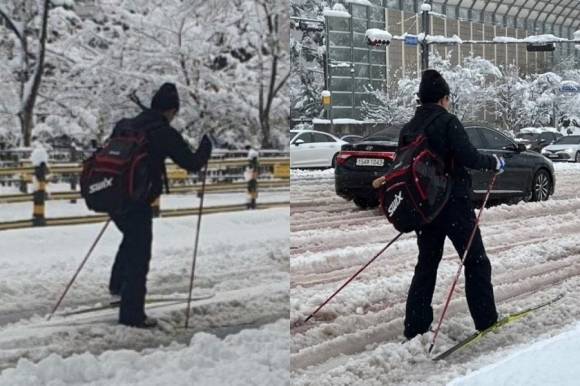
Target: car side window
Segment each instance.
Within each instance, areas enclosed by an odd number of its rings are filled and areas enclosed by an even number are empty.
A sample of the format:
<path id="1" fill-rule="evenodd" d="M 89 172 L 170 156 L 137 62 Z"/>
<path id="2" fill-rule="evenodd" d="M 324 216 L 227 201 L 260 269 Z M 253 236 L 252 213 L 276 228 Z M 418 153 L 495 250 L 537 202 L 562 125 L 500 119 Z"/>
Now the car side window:
<path id="1" fill-rule="evenodd" d="M 295 144 L 296 142 L 296 141 L 300 139 L 304 141 L 304 143 L 309 143 L 313 142 L 312 137 L 312 133 L 301 133 L 294 141 Z"/>
<path id="2" fill-rule="evenodd" d="M 335 142 L 335 140 L 331 137 L 327 135 L 320 133 L 312 133 L 313 139 L 312 143 L 313 142 L 321 143 L 328 142 Z"/>
<path id="3" fill-rule="evenodd" d="M 540 140 L 542 140 L 546 142 L 551 142 L 553 139 L 553 134 L 549 133 L 542 133 L 540 136 Z"/>
<path id="4" fill-rule="evenodd" d="M 480 133 L 481 130 L 478 128 L 472 127 L 469 127 L 465 128 L 466 132 L 471 143 L 474 147 L 478 149 L 482 149 L 483 147 L 483 142 L 481 138 Z"/>
<path id="5" fill-rule="evenodd" d="M 482 129 L 481 132 L 485 140 L 486 144 L 486 148 L 491 149 L 504 150 L 507 148 L 513 147 L 513 143 L 508 138 L 501 134 L 491 130 L 487 129 Z"/>

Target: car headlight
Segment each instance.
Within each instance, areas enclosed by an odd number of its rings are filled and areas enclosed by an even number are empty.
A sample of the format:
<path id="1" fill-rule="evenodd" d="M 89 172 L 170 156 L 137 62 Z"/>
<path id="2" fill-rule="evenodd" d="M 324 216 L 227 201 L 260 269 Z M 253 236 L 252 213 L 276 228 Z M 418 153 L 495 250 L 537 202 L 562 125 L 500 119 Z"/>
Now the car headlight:
<path id="1" fill-rule="evenodd" d="M 544 148 L 542 149 L 541 150 L 541 154 L 546 154 L 547 152 L 548 151 Z"/>
<path id="2" fill-rule="evenodd" d="M 526 144 L 525 146 L 527 150 L 531 149 L 532 145 L 530 144 Z"/>
<path id="3" fill-rule="evenodd" d="M 563 150 L 563 152 L 570 154 L 574 153 L 575 151 L 576 150 L 570 148 L 568 149 Z"/>

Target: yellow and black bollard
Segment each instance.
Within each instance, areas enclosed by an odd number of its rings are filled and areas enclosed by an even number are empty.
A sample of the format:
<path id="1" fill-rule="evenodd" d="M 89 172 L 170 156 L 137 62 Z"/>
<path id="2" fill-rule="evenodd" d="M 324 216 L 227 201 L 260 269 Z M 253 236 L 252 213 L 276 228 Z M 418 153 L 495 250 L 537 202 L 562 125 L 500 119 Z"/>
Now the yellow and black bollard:
<path id="1" fill-rule="evenodd" d="M 259 153 L 253 149 L 248 146 L 247 148 L 248 152 L 248 165 L 246 169 L 245 176 L 248 183 L 247 186 L 247 192 L 248 196 L 247 205 L 247 209 L 256 209 L 256 202 L 258 194 L 258 184 L 257 180 L 259 171 L 259 161 L 258 157 Z"/>
<path id="2" fill-rule="evenodd" d="M 46 225 L 45 214 L 46 188 L 46 176 L 48 173 L 48 168 L 45 162 L 41 162 L 39 165 L 35 166 L 34 170 L 34 174 L 36 179 L 36 188 L 33 194 L 33 226 L 42 226 Z"/>

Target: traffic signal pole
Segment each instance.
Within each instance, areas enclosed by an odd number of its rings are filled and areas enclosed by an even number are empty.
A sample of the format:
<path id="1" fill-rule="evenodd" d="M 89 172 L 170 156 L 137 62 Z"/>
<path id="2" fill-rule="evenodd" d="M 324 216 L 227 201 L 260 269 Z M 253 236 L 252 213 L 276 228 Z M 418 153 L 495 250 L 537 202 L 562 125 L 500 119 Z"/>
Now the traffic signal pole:
<path id="1" fill-rule="evenodd" d="M 431 20 L 430 16 L 431 6 L 432 0 L 427 0 L 421 5 L 422 17 L 422 25 L 423 39 L 420 43 L 421 51 L 421 70 L 424 71 L 429 68 L 429 45 L 427 41 L 427 37 L 430 32 L 431 28 Z"/>

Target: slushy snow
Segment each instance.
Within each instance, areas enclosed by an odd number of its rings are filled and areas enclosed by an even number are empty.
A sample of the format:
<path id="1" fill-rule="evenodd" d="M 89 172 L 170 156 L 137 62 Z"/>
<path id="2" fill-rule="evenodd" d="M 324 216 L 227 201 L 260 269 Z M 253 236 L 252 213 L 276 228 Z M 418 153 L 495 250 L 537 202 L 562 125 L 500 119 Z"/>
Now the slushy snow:
<path id="1" fill-rule="evenodd" d="M 89 353 L 77 354 L 65 359 L 54 353 L 36 364 L 27 359 L 21 360 L 16 368 L 5 370 L 0 378 L 0 386 L 88 385 L 95 386 L 126 385 L 154 386 L 165 385 L 180 386 L 203 385 L 283 385 L 288 383 L 289 352 L 288 345 L 288 320 L 282 320 L 255 330 L 246 330 L 222 340 L 211 334 L 201 333 L 194 335 L 188 345 L 174 344 L 161 350 L 149 349 L 141 353 L 129 350 L 110 351 L 97 355 Z"/>

